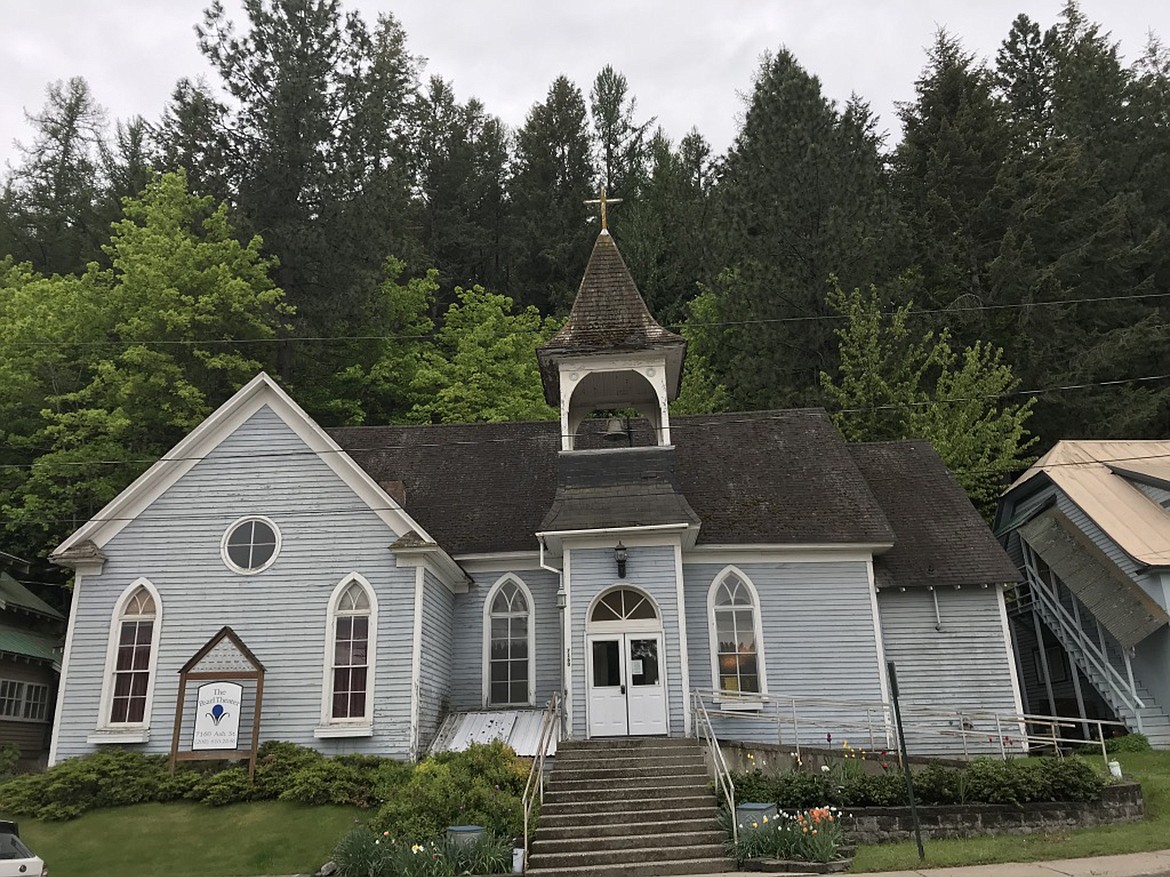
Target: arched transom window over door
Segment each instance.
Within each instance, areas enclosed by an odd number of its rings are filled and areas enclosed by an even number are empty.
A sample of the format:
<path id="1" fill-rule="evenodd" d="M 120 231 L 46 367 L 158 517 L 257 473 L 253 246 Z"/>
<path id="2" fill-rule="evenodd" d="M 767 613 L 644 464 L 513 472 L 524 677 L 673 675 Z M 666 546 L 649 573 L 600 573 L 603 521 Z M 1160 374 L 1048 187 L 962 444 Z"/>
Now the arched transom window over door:
<path id="1" fill-rule="evenodd" d="M 532 628 L 530 596 L 516 579 L 508 578 L 500 582 L 489 597 L 488 632 L 489 645 L 488 664 L 488 703 L 493 706 L 514 705 L 528 705 L 532 700 Z"/>
<path id="2" fill-rule="evenodd" d="M 722 693 L 757 694 L 767 691 L 764 683 L 758 598 L 753 586 L 742 576 L 734 572 L 726 572 L 714 582 L 710 597 L 712 640 L 714 649 L 716 686 Z"/>
<path id="3" fill-rule="evenodd" d="M 593 609 L 590 619 L 592 623 L 634 620 L 655 620 L 658 616 L 654 605 L 646 595 L 630 589 L 616 589 L 602 596 Z"/>

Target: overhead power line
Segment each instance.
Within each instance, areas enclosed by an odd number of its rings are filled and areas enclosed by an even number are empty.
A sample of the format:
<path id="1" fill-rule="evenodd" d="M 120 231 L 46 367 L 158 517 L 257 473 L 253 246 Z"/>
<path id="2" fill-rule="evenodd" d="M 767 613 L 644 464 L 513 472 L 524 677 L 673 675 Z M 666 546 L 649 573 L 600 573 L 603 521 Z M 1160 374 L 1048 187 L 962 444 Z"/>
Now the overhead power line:
<path id="1" fill-rule="evenodd" d="M 307 448 L 295 451 L 254 452 L 238 455 L 218 455 L 217 460 L 245 459 L 249 460 L 322 456 L 341 453 L 356 454 L 424 448 L 444 448 L 504 444 L 520 444 L 525 440 L 512 436 L 502 436 L 497 438 L 452 439 L 402 444 L 343 448 L 337 451 L 317 451 Z M 1099 388 L 1114 388 L 1129 384 L 1154 382 L 1170 380 L 1170 373 L 1097 382 L 1063 385 L 975 397 L 962 397 L 928 400 L 915 405 L 953 404 Z M 743 412 L 738 415 L 689 415 L 693 417 L 712 416 L 712 420 L 684 422 L 675 419 L 671 424 L 672 433 L 718 427 L 730 424 L 758 423 L 763 420 L 791 417 L 797 412 L 822 410 L 813 409 L 786 409 L 753 413 Z M 100 465 L 149 465 L 159 462 L 199 462 L 207 458 L 204 454 L 186 457 L 165 455 L 161 457 L 114 460 L 55 461 L 55 465 L 85 467 Z M 433 430 L 437 432 L 449 429 L 500 426 L 496 424 L 390 424 L 383 427 L 342 427 L 348 429 L 372 429 Z M 858 413 L 896 409 L 901 406 L 891 404 L 834 410 L 844 413 Z M 0 469 L 26 469 L 35 466 L 36 462 L 0 464 Z M 560 432 L 550 432 L 545 435 L 531 437 L 552 443 L 563 438 Z"/>
<path id="2" fill-rule="evenodd" d="M 345 343 L 391 341 L 422 341 L 435 339 L 434 333 L 408 334 L 389 333 L 362 335 L 297 335 L 250 338 L 166 339 L 160 338 L 112 339 L 70 342 L 60 340 L 12 339 L 7 343 L 25 347 L 131 347 L 135 346 L 182 347 L 217 345 L 256 345 L 310 343 Z M 1170 291 L 1153 293 L 1039 301 L 1034 302 L 951 306 L 929 309 L 916 309 L 909 312 L 912 317 L 990 311 L 1023 310 L 1037 308 L 1153 299 L 1170 297 Z M 689 328 L 714 328 L 738 326 L 825 322 L 838 323 L 848 319 L 846 315 L 824 314 L 702 322 L 670 323 L 667 327 L 675 330 Z M 883 316 L 891 316 L 894 312 L 883 312 Z"/>

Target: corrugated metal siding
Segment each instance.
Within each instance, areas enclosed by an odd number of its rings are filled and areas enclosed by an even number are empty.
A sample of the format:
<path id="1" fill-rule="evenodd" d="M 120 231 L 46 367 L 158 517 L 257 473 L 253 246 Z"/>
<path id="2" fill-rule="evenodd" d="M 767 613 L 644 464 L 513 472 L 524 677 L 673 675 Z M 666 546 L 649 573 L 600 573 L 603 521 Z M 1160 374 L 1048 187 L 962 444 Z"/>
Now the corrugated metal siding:
<path id="1" fill-rule="evenodd" d="M 422 649 L 420 668 L 419 739 L 420 751 L 425 750 L 438 730 L 445 713 L 450 707 L 450 684 L 453 660 L 454 618 L 454 595 L 428 571 L 424 575 Z"/>
<path id="2" fill-rule="evenodd" d="M 1166 611 L 1143 589 L 1137 586 L 1132 578 L 1119 568 L 1077 524 L 1056 510 L 1049 510 L 1021 527 L 1020 534 L 1061 580 L 1071 592 L 1064 603 L 1066 609 L 1072 610 L 1072 592 L 1076 595 L 1110 633 L 1126 648 L 1130 648 L 1168 621 Z"/>
<path id="3" fill-rule="evenodd" d="M 1003 593 L 997 588 L 936 588 L 941 630 L 936 629 L 936 615 L 931 591 L 918 589 L 883 589 L 878 596 L 886 658 L 896 663 L 902 705 L 905 710 L 921 707 L 951 710 L 993 711 L 1009 715 L 1017 713 L 1011 679 L 1012 647 L 1004 637 L 1000 608 Z M 906 729 L 910 752 L 962 755 L 964 750 L 962 739 L 915 731 L 912 721 Z M 988 737 L 996 734 L 995 724 L 977 720 L 973 723 L 981 735 L 968 738 L 968 752 L 999 752 L 998 743 L 988 743 Z M 1015 728 L 1004 728 L 1004 733 L 1015 734 Z"/>
<path id="4" fill-rule="evenodd" d="M 476 573 L 476 584 L 468 592 L 455 595 L 453 658 L 451 685 L 451 709 L 463 711 L 484 707 L 483 673 L 484 601 L 495 582 L 507 572 Z M 534 626 L 535 644 L 535 707 L 543 706 L 560 687 L 560 617 L 556 602 L 556 592 L 559 586 L 559 576 L 546 570 L 528 569 L 511 573 L 524 582 L 532 594 L 534 618 L 529 617 Z"/>
<path id="5" fill-rule="evenodd" d="M 675 550 L 670 546 L 630 547 L 625 580 L 617 581 L 613 549 L 573 549 L 570 553 L 571 570 L 572 690 L 573 697 L 572 736 L 579 739 L 586 737 L 586 659 L 585 655 L 586 615 L 594 597 L 615 585 L 632 586 L 652 595 L 661 612 L 668 701 L 669 728 L 671 736 L 684 736 L 688 731 L 684 723 Z"/>
<path id="6" fill-rule="evenodd" d="M 833 697 L 880 702 L 882 694 L 867 566 L 862 562 L 743 564 L 736 566 L 753 582 L 759 594 L 769 695 L 795 697 Z M 691 687 L 708 690 L 716 686 L 712 673 L 707 601 L 711 584 L 725 566 L 720 564 L 684 564 Z M 775 726 L 741 720 L 722 725 L 716 719 L 716 731 L 741 739 L 776 742 Z M 823 740 L 827 729 L 810 721 L 806 728 L 802 721 L 801 740 L 811 744 Z"/>
<path id="7" fill-rule="evenodd" d="M 289 740 L 328 752 L 358 751 L 403 756 L 408 755 L 414 569 L 398 567 L 386 546 L 396 537 L 270 409 L 262 408 L 103 548 L 108 558 L 101 576 L 85 576 L 74 598 L 76 618 L 62 714 L 58 758 L 65 758 L 93 751 L 85 739 L 99 723 L 99 704 L 112 610 L 123 590 L 138 577 L 147 577 L 161 593 L 163 619 L 149 752 L 169 750 L 179 669 L 222 625 L 229 624 L 267 667 L 262 738 Z M 320 720 L 327 602 L 335 586 L 351 571 L 362 573 L 376 589 L 379 605 L 374 737 L 320 741 L 312 735 Z M 275 521 L 284 537 L 281 553 L 271 567 L 256 576 L 231 574 L 220 557 L 220 541 L 228 525 L 239 517 L 262 513 Z"/>
<path id="8" fill-rule="evenodd" d="M 1155 502 L 1165 508 L 1170 504 L 1170 490 L 1160 487 L 1130 480 L 1132 485 Z"/>

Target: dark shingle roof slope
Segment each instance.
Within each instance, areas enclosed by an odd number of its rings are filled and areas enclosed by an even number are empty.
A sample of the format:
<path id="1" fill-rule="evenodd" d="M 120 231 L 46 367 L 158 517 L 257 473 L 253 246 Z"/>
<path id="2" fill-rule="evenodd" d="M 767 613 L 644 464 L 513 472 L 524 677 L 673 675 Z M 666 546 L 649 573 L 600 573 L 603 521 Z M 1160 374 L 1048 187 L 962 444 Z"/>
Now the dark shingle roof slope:
<path id="1" fill-rule="evenodd" d="M 931 445 L 924 441 L 900 441 L 848 445 L 849 450 L 893 527 L 895 536 L 894 547 L 876 560 L 875 575 L 879 587 L 898 586 L 911 587 L 995 584 L 1019 581 L 1018 571 Z"/>
<path id="2" fill-rule="evenodd" d="M 894 533 L 827 415 L 820 409 L 675 418 L 672 422 L 677 486 L 701 522 L 700 544 L 890 544 Z M 559 424 L 552 422 L 418 426 L 355 427 L 330 430 L 333 437 L 377 482 L 403 482 L 406 511 L 452 555 L 536 549 L 535 535 L 553 504 L 558 480 Z"/>
<path id="3" fill-rule="evenodd" d="M 567 531 L 608 527 L 645 526 L 671 524 L 700 524 L 699 519 L 678 487 L 674 449 L 667 447 L 610 448 L 558 455 L 558 483 L 554 501 L 541 524 L 541 531 Z"/>

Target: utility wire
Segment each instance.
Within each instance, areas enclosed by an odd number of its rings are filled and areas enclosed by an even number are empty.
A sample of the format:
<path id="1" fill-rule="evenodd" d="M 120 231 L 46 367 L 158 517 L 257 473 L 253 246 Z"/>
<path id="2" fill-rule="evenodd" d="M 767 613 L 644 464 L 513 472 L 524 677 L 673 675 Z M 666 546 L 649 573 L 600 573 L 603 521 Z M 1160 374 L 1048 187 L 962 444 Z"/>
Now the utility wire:
<path id="1" fill-rule="evenodd" d="M 566 438 L 558 432 L 549 432 L 526 437 L 504 436 L 496 438 L 454 439 L 440 441 L 344 448 L 337 451 L 305 449 L 290 451 L 256 452 L 238 455 L 219 455 L 218 460 L 252 460 L 334 455 L 343 453 L 351 455 L 391 451 L 408 451 L 421 448 L 431 449 L 535 442 L 552 444 Z M 1073 384 L 973 397 L 950 398 L 911 403 L 915 406 L 924 406 L 937 403 L 956 404 L 999 398 L 1005 398 L 1106 387 L 1111 388 L 1128 384 L 1170 380 L 1170 373 L 1090 383 Z M 759 423 L 763 421 L 789 419 L 795 415 L 820 412 L 819 408 L 799 408 L 726 415 L 683 415 L 683 417 L 712 417 L 706 421 L 671 421 L 671 432 L 716 428 L 731 424 Z M 56 461 L 56 465 L 84 467 L 100 465 L 149 465 L 159 462 L 198 462 L 208 459 L 206 455 L 163 457 L 116 460 L 102 460 Z M 393 424 L 378 426 L 339 427 L 334 429 L 374 430 L 378 429 L 439 431 L 497 426 L 485 423 L 462 424 Z M 858 413 L 899 409 L 901 405 L 884 405 L 838 409 L 839 413 Z M 0 469 L 26 469 L 34 467 L 36 463 L 0 463 Z M 553 425 L 555 421 L 536 421 Z"/>
<path id="2" fill-rule="evenodd" d="M 434 333 L 412 334 L 391 334 L 320 336 L 276 336 L 259 338 L 219 339 L 111 339 L 71 342 L 55 340 L 14 339 L 7 343 L 24 347 L 88 347 L 173 346 L 182 347 L 212 345 L 253 345 L 299 343 L 338 343 L 434 340 Z M 1045 307 L 1165 298 L 1170 296 L 1170 291 L 1154 293 L 983 305 L 967 305 L 911 310 L 908 315 L 913 317 L 955 313 L 1028 309 Z M 828 314 L 702 322 L 669 323 L 667 329 L 707 328 L 794 323 L 825 322 L 838 323 L 848 319 L 847 315 Z M 883 312 L 882 316 L 892 316 L 894 312 Z"/>

